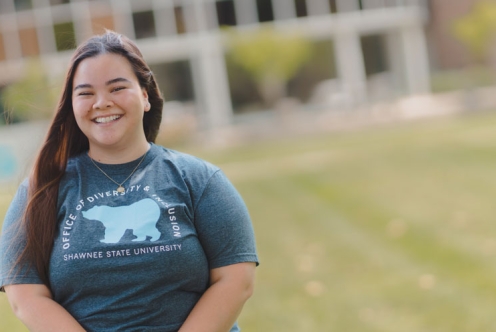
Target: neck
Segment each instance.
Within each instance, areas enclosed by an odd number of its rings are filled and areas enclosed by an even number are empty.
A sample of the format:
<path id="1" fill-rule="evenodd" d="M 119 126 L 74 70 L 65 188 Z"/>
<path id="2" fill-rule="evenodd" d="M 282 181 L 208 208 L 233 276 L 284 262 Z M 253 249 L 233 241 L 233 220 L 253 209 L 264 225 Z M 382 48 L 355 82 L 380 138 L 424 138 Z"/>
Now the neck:
<path id="1" fill-rule="evenodd" d="M 146 141 L 141 144 L 135 144 L 131 147 L 126 147 L 121 149 L 111 148 L 105 149 L 107 148 L 98 147 L 98 148 L 90 146 L 88 154 L 92 159 L 101 163 L 108 164 L 120 164 L 132 161 L 137 159 L 145 154 L 150 148 L 150 144 Z"/>

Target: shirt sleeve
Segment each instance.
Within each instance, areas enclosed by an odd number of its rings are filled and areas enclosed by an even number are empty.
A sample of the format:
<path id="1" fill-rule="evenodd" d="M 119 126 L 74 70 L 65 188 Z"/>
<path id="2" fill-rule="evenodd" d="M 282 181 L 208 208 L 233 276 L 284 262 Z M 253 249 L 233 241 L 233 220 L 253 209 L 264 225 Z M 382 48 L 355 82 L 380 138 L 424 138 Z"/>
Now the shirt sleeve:
<path id="1" fill-rule="evenodd" d="M 28 181 L 26 180 L 20 185 L 14 198 L 7 212 L 3 223 L 0 241 L 0 290 L 3 290 L 3 286 L 11 284 L 43 284 L 37 273 L 35 268 L 24 264 L 21 269 L 17 264 L 19 256 L 25 246 L 26 240 L 25 235 L 22 231 L 21 222 L 27 200 L 27 193 Z"/>
<path id="2" fill-rule="evenodd" d="M 256 250 L 256 246 L 254 232 L 250 216 L 246 206 L 242 198 L 234 187 L 222 172 L 219 170 L 211 176 L 201 196 L 195 212 L 195 224 L 199 238 L 207 257 L 211 269 L 242 262 L 254 262 L 258 265 L 259 263 Z"/>

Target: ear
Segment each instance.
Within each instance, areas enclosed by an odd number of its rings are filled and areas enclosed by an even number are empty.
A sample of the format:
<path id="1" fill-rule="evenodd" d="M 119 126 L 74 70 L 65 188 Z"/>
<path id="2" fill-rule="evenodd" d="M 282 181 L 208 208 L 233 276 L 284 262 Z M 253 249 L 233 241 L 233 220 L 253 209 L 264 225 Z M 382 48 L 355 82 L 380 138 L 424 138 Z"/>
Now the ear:
<path id="1" fill-rule="evenodd" d="M 142 92 L 145 104 L 145 106 L 144 111 L 147 112 L 150 110 L 151 106 L 150 102 L 148 100 L 148 94 L 145 88 L 142 88 Z"/>

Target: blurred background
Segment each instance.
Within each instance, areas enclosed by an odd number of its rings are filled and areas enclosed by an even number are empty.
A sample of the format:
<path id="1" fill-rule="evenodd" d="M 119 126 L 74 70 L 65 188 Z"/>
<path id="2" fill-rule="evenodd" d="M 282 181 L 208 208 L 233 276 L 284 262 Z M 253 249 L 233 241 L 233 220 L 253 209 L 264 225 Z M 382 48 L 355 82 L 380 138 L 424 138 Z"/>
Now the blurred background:
<path id="1" fill-rule="evenodd" d="M 252 214 L 261 260 L 257 278 L 257 290 L 239 319 L 245 331 L 496 331 L 492 310 L 496 305 L 496 209 L 493 200 L 496 188 L 496 0 L 0 0 L 0 223 L 19 182 L 25 177 L 47 127 L 62 87 L 65 71 L 74 47 L 92 35 L 110 28 L 135 39 L 156 77 L 166 101 L 159 144 L 203 157 L 221 167 L 243 195 Z M 4 295 L 0 295 L 0 331 L 25 331 L 12 315 Z"/>

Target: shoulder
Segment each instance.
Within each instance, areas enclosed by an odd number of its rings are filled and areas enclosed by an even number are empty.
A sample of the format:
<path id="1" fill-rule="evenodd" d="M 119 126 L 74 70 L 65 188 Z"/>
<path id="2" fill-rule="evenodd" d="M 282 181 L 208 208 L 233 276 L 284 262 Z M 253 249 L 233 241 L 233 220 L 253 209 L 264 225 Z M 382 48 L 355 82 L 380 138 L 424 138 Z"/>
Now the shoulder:
<path id="1" fill-rule="evenodd" d="M 27 177 L 18 187 L 16 192 L 8 208 L 4 218 L 4 222 L 3 226 L 6 230 L 7 225 L 14 223 L 20 220 L 23 214 L 29 198 L 28 196 L 29 188 L 29 180 Z"/>
<path id="2" fill-rule="evenodd" d="M 18 188 L 18 192 L 25 193 L 27 193 L 29 186 L 30 180 L 29 178 L 26 178 L 19 184 Z"/>
<path id="3" fill-rule="evenodd" d="M 163 147 L 159 147 L 160 151 L 160 160 L 162 164 L 155 169 L 159 179 L 161 170 L 166 170 L 164 175 L 170 182 L 175 184 L 178 188 L 183 188 L 189 193 L 196 204 L 204 194 L 207 188 L 211 187 L 213 183 L 224 186 L 228 181 L 225 177 L 220 168 L 207 161 L 192 155 Z"/>
<path id="4" fill-rule="evenodd" d="M 19 185 L 17 189 L 16 193 L 14 196 L 11 204 L 23 204 L 28 199 L 28 195 L 30 183 L 30 179 L 29 178 L 25 178 Z"/>
<path id="5" fill-rule="evenodd" d="M 159 155 L 161 160 L 168 164 L 179 172 L 184 179 L 195 177 L 209 178 L 220 170 L 220 168 L 205 160 L 189 154 L 160 146 L 153 145 L 158 150 L 157 154 Z"/>
<path id="6" fill-rule="evenodd" d="M 88 165 L 84 163 L 84 156 L 86 156 L 86 152 L 84 152 L 79 154 L 68 159 L 64 174 L 62 178 L 59 183 L 59 197 L 61 193 L 67 194 L 65 191 L 69 190 L 75 186 L 77 186 L 80 180 L 82 172 L 82 169 L 86 168 L 87 170 Z"/>
<path id="7" fill-rule="evenodd" d="M 86 155 L 86 153 L 81 153 L 68 159 L 66 169 L 66 173 L 76 172 L 80 166 L 81 161 L 84 155 Z"/>
<path id="8" fill-rule="evenodd" d="M 63 178 L 62 177 L 61 184 L 63 184 L 66 182 L 73 180 L 71 179 L 77 178 L 81 168 L 85 166 L 83 165 L 82 164 L 82 160 L 84 155 L 86 155 L 86 152 L 84 152 L 79 154 L 68 159 Z"/>

